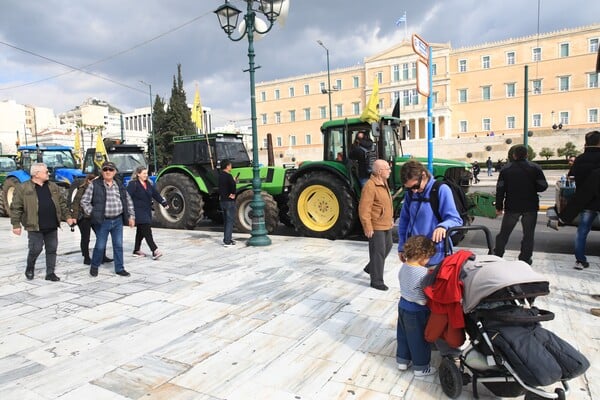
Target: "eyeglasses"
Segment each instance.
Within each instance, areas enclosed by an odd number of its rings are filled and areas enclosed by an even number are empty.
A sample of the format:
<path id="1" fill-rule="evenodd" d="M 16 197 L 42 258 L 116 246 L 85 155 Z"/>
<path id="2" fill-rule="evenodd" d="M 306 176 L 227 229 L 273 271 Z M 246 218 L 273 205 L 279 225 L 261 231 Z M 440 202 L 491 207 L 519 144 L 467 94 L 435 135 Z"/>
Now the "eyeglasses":
<path id="1" fill-rule="evenodd" d="M 104 172 L 111 171 L 111 172 L 115 171 L 115 169 L 110 167 L 106 167 L 102 168 L 103 173 Z"/>
<path id="2" fill-rule="evenodd" d="M 423 175 L 421 175 L 418 180 L 418 182 L 414 185 L 410 187 L 404 187 L 408 190 L 418 190 L 422 187 L 421 186 Z"/>

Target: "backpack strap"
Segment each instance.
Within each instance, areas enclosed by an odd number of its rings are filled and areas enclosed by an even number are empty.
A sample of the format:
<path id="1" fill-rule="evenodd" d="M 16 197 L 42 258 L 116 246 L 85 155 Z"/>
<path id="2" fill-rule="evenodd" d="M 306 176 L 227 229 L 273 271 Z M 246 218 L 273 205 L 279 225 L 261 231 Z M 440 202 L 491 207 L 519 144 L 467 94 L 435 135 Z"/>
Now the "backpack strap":
<path id="1" fill-rule="evenodd" d="M 430 193 L 429 199 L 430 205 L 434 214 L 438 221 L 439 222 L 443 221 L 441 215 L 439 211 L 439 190 L 440 186 L 444 184 L 442 181 L 436 180 L 433 184 Z"/>

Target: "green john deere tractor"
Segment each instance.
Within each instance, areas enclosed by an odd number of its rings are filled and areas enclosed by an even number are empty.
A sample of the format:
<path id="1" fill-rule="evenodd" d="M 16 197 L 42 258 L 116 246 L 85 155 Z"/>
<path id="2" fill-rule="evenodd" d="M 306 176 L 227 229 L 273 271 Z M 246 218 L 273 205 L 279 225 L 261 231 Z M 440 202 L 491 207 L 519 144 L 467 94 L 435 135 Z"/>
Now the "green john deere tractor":
<path id="1" fill-rule="evenodd" d="M 207 135 L 180 136 L 174 138 L 173 162 L 159 171 L 156 181 L 156 188 L 167 201 L 169 209 L 158 207 L 154 215 L 154 224 L 161 227 L 180 229 L 194 229 L 202 219 L 207 218 L 219 224 L 223 219 L 219 204 L 218 185 L 218 171 L 220 160 L 229 159 L 233 165 L 232 175 L 238 177 L 237 187 L 235 227 L 240 232 L 252 232 L 252 211 L 250 206 L 253 196 L 252 186 L 253 172 L 250 160 L 241 135 L 232 133 L 211 133 Z M 269 233 L 275 229 L 280 221 L 289 225 L 287 205 L 290 169 L 269 166 L 260 168 L 262 195 L 265 205 L 264 211 L 265 225 Z"/>
<path id="2" fill-rule="evenodd" d="M 361 192 L 361 187 L 358 179 L 356 162 L 350 159 L 350 146 L 358 131 L 366 132 L 374 141 L 373 158 L 388 160 L 392 169 L 389 185 L 393 193 L 400 192 L 402 185 L 400 178 L 400 167 L 412 157 L 402 154 L 401 141 L 406 130 L 404 123 L 399 118 L 383 116 L 378 122 L 370 124 L 357 118 L 328 121 L 321 126 L 324 146 L 323 161 L 303 162 L 290 178 L 292 185 L 289 198 L 289 209 L 291 221 L 296 230 L 302 235 L 332 239 L 341 239 L 352 233 L 359 227 L 358 214 L 358 204 Z M 442 159 L 433 159 L 433 174 L 437 180 L 447 176 L 468 191 L 472 174 L 470 163 Z M 403 196 L 394 196 L 395 216 L 398 216 Z M 415 158 L 426 164 L 427 158 Z"/>

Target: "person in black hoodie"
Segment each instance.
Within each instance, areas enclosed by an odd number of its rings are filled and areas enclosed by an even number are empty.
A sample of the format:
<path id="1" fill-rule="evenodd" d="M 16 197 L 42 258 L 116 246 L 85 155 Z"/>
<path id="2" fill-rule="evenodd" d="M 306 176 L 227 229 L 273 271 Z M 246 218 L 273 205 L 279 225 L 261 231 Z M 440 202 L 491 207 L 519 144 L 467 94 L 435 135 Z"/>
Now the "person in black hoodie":
<path id="1" fill-rule="evenodd" d="M 372 171 L 372 167 L 376 157 L 376 153 L 374 149 L 374 143 L 365 132 L 359 131 L 356 135 L 355 140 L 351 147 L 349 154 L 349 158 L 357 161 L 358 167 L 358 175 L 361 187 L 369 180 Z"/>
<path id="2" fill-rule="evenodd" d="M 510 235 L 520 218 L 523 231 L 520 253 L 518 259 L 526 262 L 531 265 L 534 242 L 534 235 L 539 205 L 539 197 L 537 193 L 545 191 L 548 185 L 542 169 L 537 165 L 527 160 L 527 148 L 522 145 L 518 145 L 513 148 L 512 161 L 504 166 L 499 175 L 496 187 L 496 212 L 498 216 L 503 215 L 500 231 L 496 238 L 494 254 L 500 257 L 504 255 L 505 247 Z"/>
<path id="3" fill-rule="evenodd" d="M 236 194 L 236 180 L 231 176 L 232 164 L 229 160 L 226 159 L 221 161 L 221 170 L 219 171 L 218 182 L 221 208 L 224 214 L 224 234 L 223 245 L 226 247 L 230 247 L 236 244 L 232 237 L 234 221 L 234 217 L 236 210 L 235 202 Z"/>

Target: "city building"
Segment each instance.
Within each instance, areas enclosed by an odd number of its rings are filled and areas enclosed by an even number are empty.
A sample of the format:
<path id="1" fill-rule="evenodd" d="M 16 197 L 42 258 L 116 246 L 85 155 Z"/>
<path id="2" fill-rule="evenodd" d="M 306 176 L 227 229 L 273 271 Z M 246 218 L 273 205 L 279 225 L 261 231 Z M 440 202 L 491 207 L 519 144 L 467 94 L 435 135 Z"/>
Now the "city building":
<path id="1" fill-rule="evenodd" d="M 438 153 L 450 158 L 469 160 L 481 157 L 505 158 L 507 146 L 523 137 L 526 121 L 532 147 L 537 140 L 549 145 L 563 146 L 567 139 L 582 146 L 584 132 L 598 127 L 599 98 L 598 75 L 594 70 L 600 37 L 600 24 L 454 49 L 450 44 L 431 43 L 433 84 L 431 88 L 434 142 Z M 427 99 L 416 91 L 417 57 L 409 41 L 403 41 L 396 46 L 366 58 L 363 65 L 257 83 L 257 104 L 258 132 L 262 159 L 265 155 L 267 133 L 273 137 L 274 152 L 281 162 L 297 161 L 322 158 L 320 126 L 331 117 L 335 119 L 360 116 L 377 80 L 379 89 L 379 109 L 381 114 L 390 114 L 399 98 L 401 115 L 408 125 L 408 140 L 402 144 L 410 153 L 426 156 L 427 120 Z M 527 121 L 523 118 L 526 88 L 528 101 Z M 527 84 L 523 83 L 527 66 Z"/>

